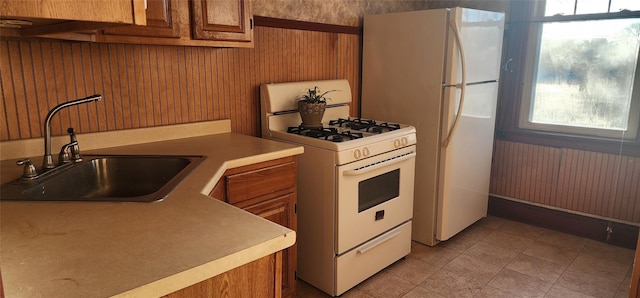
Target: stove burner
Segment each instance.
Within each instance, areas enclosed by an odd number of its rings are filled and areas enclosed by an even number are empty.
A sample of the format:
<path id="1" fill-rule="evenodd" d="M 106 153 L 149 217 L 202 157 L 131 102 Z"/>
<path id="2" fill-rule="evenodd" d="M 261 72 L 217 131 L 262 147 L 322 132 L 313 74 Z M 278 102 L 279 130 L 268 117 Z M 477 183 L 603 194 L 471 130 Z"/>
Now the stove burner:
<path id="1" fill-rule="evenodd" d="M 338 129 L 325 127 L 319 128 L 308 128 L 299 126 L 297 127 L 288 127 L 287 132 L 310 137 L 314 138 L 323 139 L 334 142 L 339 142 L 351 140 L 360 138 L 364 137 L 362 133 L 346 131 L 344 132 L 339 132 Z"/>
<path id="2" fill-rule="evenodd" d="M 391 123 L 385 122 L 378 124 L 375 120 L 371 120 L 358 118 L 350 119 L 352 118 L 343 119 L 345 118 L 340 118 L 336 120 L 330 120 L 328 125 L 336 125 L 340 127 L 347 127 L 356 130 L 363 130 L 367 132 L 373 133 L 377 133 L 377 134 L 394 130 L 400 129 L 400 125 L 395 123 Z"/>
<path id="3" fill-rule="evenodd" d="M 340 118 L 336 120 L 330 120 L 329 125 L 336 125 L 340 127 L 344 127 L 351 128 L 357 130 L 359 130 L 366 129 L 375 125 L 375 121 L 374 120 L 370 120 L 358 118 L 353 119 L 349 118 L 348 119 Z"/>
<path id="4" fill-rule="evenodd" d="M 377 128 L 378 127 L 381 129 L 386 129 L 389 131 L 400 129 L 400 124 L 395 123 L 391 123 L 385 122 L 383 123 L 377 124 Z"/>
<path id="5" fill-rule="evenodd" d="M 353 132 L 349 131 L 345 131 L 337 134 L 335 134 L 325 137 L 325 139 L 330 140 L 334 142 L 341 142 L 344 140 L 351 140 L 360 138 L 364 137 L 362 133 Z"/>
<path id="6" fill-rule="evenodd" d="M 301 126 L 296 126 L 298 127 L 288 127 L 287 132 L 296 134 L 301 135 L 313 137 L 318 137 L 323 136 L 329 134 L 334 134 L 338 132 L 336 128 L 321 127 L 319 128 L 309 128 Z"/>

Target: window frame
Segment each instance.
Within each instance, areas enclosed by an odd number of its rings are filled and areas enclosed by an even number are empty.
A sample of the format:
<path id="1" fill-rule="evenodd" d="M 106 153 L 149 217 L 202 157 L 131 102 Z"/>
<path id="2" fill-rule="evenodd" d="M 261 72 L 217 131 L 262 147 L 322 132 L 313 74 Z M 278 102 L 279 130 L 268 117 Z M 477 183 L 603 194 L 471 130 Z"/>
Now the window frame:
<path id="1" fill-rule="evenodd" d="M 537 145 L 578 149 L 635 156 L 640 156 L 640 104 L 638 98 L 640 91 L 640 69 L 636 69 L 636 75 L 634 79 L 634 91 L 630 108 L 629 126 L 631 131 L 636 131 L 635 135 L 625 138 L 602 135 L 583 135 L 579 129 L 571 133 L 561 131 L 541 130 L 534 126 L 521 125 L 529 119 L 520 119 L 529 115 L 521 112 L 530 101 L 524 96 L 529 96 L 533 79 L 533 72 L 526 71 L 532 67 L 526 63 L 535 62 L 537 54 L 530 51 L 538 51 L 538 36 L 531 36 L 539 34 L 542 22 L 569 21 L 575 21 L 595 19 L 614 19 L 624 17 L 640 17 L 640 11 L 584 15 L 536 17 L 536 13 L 544 9 L 544 1 L 512 1 L 507 19 L 503 49 L 503 68 L 501 74 L 496 131 L 496 139 L 500 139 Z"/>

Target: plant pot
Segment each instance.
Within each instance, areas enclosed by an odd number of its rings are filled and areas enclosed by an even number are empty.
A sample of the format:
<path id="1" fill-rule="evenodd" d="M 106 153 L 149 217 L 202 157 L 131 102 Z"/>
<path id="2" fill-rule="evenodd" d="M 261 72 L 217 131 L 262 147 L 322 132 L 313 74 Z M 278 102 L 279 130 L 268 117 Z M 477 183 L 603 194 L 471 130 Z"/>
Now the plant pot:
<path id="1" fill-rule="evenodd" d="M 323 115 L 325 111 L 326 103 L 309 103 L 302 101 L 298 101 L 298 108 L 302 121 L 301 126 L 307 128 L 321 128 Z"/>

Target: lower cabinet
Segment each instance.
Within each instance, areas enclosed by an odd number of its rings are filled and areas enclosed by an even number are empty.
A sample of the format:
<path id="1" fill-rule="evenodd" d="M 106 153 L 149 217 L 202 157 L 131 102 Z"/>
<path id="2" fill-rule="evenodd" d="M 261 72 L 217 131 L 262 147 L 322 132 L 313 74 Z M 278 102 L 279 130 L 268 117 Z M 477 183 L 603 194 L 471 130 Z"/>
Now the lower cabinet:
<path id="1" fill-rule="evenodd" d="M 292 156 L 263 162 L 227 170 L 223 176 L 210 194 L 211 197 L 221 200 L 271 221 L 296 231 L 297 225 L 296 204 L 297 200 L 296 189 L 296 158 Z M 282 297 L 291 297 L 295 292 L 295 274 L 297 263 L 296 244 L 282 251 Z"/>
<path id="2" fill-rule="evenodd" d="M 281 291 L 282 257 L 282 252 L 280 251 L 231 270 L 216 276 L 170 294 L 162 297 L 171 298 L 212 297 L 244 297 L 267 298 L 276 298 L 281 297 Z"/>

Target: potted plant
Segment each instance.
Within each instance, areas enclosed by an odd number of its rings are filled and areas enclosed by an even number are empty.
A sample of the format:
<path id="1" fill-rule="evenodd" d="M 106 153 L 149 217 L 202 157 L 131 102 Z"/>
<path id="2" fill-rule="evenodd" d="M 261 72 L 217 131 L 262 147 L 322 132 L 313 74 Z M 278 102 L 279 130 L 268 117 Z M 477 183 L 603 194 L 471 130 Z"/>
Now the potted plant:
<path id="1" fill-rule="evenodd" d="M 298 106 L 298 110 L 302 119 L 302 123 L 301 126 L 307 128 L 322 128 L 322 120 L 326 105 L 327 98 L 324 95 L 337 90 L 330 90 L 321 93 L 320 88 L 316 86 L 312 89 L 308 89 L 308 92 L 297 99 Z"/>

